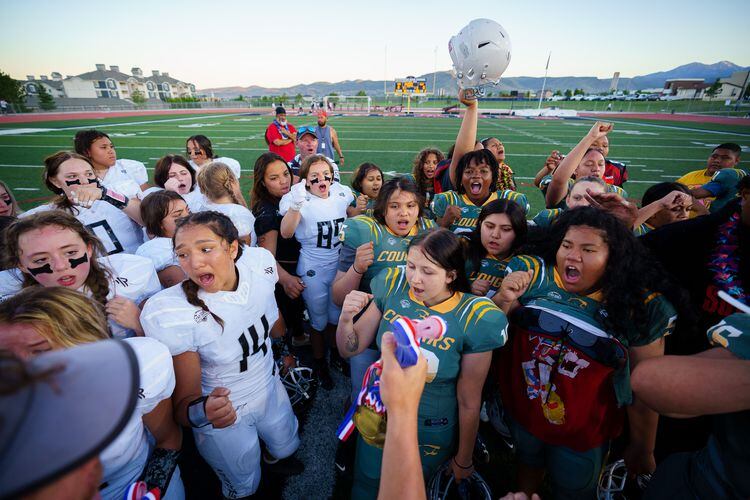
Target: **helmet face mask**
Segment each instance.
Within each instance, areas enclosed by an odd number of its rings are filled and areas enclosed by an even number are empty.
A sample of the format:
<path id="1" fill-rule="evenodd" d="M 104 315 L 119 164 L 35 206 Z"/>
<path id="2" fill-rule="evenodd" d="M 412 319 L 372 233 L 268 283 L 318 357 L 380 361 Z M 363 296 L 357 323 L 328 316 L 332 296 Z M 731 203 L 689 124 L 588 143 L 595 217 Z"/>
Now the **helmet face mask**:
<path id="1" fill-rule="evenodd" d="M 459 87 L 472 94 L 483 96 L 485 87 L 489 85 L 496 86 L 510 63 L 512 48 L 508 33 L 501 25 L 494 21 L 487 19 L 475 19 L 449 40 L 449 50 Z"/>
<path id="2" fill-rule="evenodd" d="M 287 366 L 283 358 L 277 361 L 277 366 L 279 367 L 280 377 L 283 385 L 286 390 L 293 408 L 308 401 L 313 397 L 316 384 L 316 380 L 313 376 L 311 368 L 297 365 L 297 361 L 294 357 L 294 364 L 297 366 Z"/>
<path id="3" fill-rule="evenodd" d="M 445 500 L 449 498 L 457 498 L 477 500 L 490 500 L 493 498 L 490 488 L 478 472 L 473 472 L 471 476 L 458 483 L 450 472 L 450 465 L 451 459 L 440 466 L 429 481 L 427 495 L 427 500 Z"/>
<path id="4" fill-rule="evenodd" d="M 628 471 L 623 458 L 605 466 L 600 473 L 597 489 L 597 499 L 602 500 L 624 500 L 630 495 L 635 495 L 636 499 L 645 490 L 651 478 L 650 474 L 638 474 L 635 481 L 628 482 Z"/>

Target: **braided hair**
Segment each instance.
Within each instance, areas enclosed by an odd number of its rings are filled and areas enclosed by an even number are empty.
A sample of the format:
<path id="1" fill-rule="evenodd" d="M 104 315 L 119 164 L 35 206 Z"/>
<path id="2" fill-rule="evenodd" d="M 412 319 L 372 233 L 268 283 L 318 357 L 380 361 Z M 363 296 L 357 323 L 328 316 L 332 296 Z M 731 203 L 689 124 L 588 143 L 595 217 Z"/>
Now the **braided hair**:
<path id="1" fill-rule="evenodd" d="M 243 201 L 238 199 L 234 187 L 237 179 L 231 170 L 226 164 L 219 162 L 213 162 L 201 169 L 197 176 L 197 182 L 201 192 L 210 200 L 214 201 L 228 195 L 234 204 L 244 205 Z"/>
<path id="2" fill-rule="evenodd" d="M 98 258 L 107 254 L 105 249 L 100 240 L 72 215 L 59 210 L 45 211 L 22 218 L 12 223 L 6 230 L 6 264 L 9 268 L 20 267 L 20 237 L 27 232 L 53 226 L 69 230 L 77 234 L 92 251 L 89 272 L 84 284 L 89 289 L 94 300 L 103 306 L 107 304 L 107 297 L 110 291 L 111 272 L 99 262 Z M 37 286 L 38 284 L 31 275 L 24 273 L 23 287 Z"/>
<path id="3" fill-rule="evenodd" d="M 204 226 L 211 230 L 214 234 L 221 238 L 230 245 L 236 241 L 239 242 L 239 237 L 237 229 L 230 219 L 225 215 L 216 211 L 204 211 L 193 213 L 186 217 L 177 220 L 175 232 L 173 239 L 173 246 L 175 245 L 177 235 L 184 229 L 197 226 Z M 182 282 L 181 287 L 189 304 L 200 308 L 211 315 L 216 322 L 221 326 L 223 331 L 224 323 L 223 319 L 211 311 L 205 303 L 198 295 L 200 288 L 198 284 L 190 278 Z M 238 244 L 238 252 L 234 260 L 236 262 L 242 255 L 242 245 Z"/>

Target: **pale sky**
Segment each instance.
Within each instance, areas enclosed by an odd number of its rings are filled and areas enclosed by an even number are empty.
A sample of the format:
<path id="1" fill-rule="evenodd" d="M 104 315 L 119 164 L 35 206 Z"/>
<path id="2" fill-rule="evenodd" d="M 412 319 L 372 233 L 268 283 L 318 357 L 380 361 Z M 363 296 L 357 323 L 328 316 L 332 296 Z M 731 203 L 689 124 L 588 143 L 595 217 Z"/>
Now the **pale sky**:
<path id="1" fill-rule="evenodd" d="M 548 52 L 553 51 L 549 76 L 585 76 L 610 77 L 615 70 L 626 78 L 669 69 L 690 62 L 714 63 L 723 60 L 750 67 L 750 35 L 746 0 L 679 0 L 581 1 L 495 0 L 410 2 L 385 0 L 364 3 L 319 1 L 164 0 L 154 1 L 2 0 L 3 27 L 0 31 L 0 69 L 18 79 L 57 71 L 66 76 L 94 70 L 94 64 L 118 65 L 127 74 L 134 65 L 149 73 L 156 68 L 200 88 L 255 85 L 281 87 L 302 83 L 356 79 L 390 79 L 432 72 L 451 68 L 447 47 L 448 40 L 473 18 L 493 18 L 507 29 L 513 44 L 512 60 L 505 76 L 543 76 Z"/>

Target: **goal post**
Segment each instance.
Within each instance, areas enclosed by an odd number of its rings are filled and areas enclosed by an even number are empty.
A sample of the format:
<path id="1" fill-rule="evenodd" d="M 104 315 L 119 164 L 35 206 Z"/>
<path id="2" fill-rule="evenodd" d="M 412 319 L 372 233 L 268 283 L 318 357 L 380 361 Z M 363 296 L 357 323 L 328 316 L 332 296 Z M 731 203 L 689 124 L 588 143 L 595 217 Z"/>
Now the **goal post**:
<path id="1" fill-rule="evenodd" d="M 369 96 L 356 96 L 340 95 L 332 96 L 331 95 L 323 97 L 323 102 L 326 110 L 333 111 L 358 111 L 370 113 L 372 104 L 372 98 Z"/>

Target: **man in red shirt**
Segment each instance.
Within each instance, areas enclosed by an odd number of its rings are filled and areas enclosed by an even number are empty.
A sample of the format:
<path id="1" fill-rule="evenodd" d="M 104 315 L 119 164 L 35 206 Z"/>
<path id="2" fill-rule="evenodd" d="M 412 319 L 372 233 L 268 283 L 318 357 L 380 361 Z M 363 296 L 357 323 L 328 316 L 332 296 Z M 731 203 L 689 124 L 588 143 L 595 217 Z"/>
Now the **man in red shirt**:
<path id="1" fill-rule="evenodd" d="M 285 109 L 280 106 L 276 108 L 276 118 L 267 128 L 265 134 L 265 140 L 269 147 L 269 151 L 278 154 L 288 162 L 294 158 L 296 151 L 295 149 L 296 131 L 295 127 L 287 122 Z"/>

